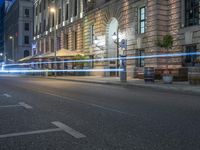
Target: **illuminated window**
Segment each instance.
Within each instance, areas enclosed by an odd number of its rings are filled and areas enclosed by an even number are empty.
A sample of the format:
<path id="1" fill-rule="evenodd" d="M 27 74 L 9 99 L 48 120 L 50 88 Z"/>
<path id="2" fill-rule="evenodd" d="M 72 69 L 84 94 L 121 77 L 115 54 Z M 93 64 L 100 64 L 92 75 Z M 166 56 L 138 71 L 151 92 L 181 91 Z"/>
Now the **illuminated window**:
<path id="1" fill-rule="evenodd" d="M 145 32 L 146 20 L 146 8 L 145 7 L 141 7 L 139 10 L 139 31 L 140 33 L 144 33 Z"/>
<path id="2" fill-rule="evenodd" d="M 187 55 L 185 59 L 185 63 L 188 64 L 192 64 L 193 66 L 197 58 L 197 55 Z M 196 53 L 197 52 L 197 48 L 196 45 L 192 45 L 190 46 L 186 46 L 186 53 L 190 54 L 191 53 Z"/>
<path id="3" fill-rule="evenodd" d="M 188 26 L 199 25 L 199 2 L 200 4 L 199 0 L 185 0 L 185 24 L 186 28 Z"/>

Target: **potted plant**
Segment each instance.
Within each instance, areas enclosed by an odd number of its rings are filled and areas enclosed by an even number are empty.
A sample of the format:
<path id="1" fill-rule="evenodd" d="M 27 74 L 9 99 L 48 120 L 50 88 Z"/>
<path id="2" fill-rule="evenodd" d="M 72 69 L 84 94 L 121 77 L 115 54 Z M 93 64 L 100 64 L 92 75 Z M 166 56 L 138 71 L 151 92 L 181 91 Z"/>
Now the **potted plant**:
<path id="1" fill-rule="evenodd" d="M 161 40 L 158 40 L 158 46 L 165 49 L 167 52 L 168 55 L 169 49 L 171 49 L 173 45 L 173 37 L 170 35 L 168 34 L 164 36 L 163 37 Z M 173 81 L 173 74 L 172 76 L 171 72 L 168 67 L 168 57 L 165 59 L 167 59 L 166 63 L 166 67 L 163 72 L 162 78 L 164 83 L 167 84 L 171 84 Z"/>
<path id="2" fill-rule="evenodd" d="M 83 69 L 87 66 L 89 66 L 89 62 L 80 62 L 78 61 L 74 63 L 74 67 L 77 69 Z M 85 60 L 90 59 L 86 56 L 82 55 L 79 54 L 75 56 L 74 59 L 77 60 Z M 87 74 L 83 71 L 84 72 L 77 72 L 74 74 L 79 75 L 85 75 Z"/>

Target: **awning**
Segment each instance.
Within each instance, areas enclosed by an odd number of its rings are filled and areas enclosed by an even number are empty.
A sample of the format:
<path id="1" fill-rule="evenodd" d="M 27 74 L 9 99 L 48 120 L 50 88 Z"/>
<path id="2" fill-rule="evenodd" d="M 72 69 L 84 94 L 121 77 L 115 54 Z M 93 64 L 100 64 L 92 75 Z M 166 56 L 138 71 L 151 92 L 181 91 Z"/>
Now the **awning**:
<path id="1" fill-rule="evenodd" d="M 79 51 L 74 51 L 63 49 L 59 50 L 56 52 L 56 57 L 74 57 L 78 55 L 84 56 L 84 53 L 83 53 Z M 30 61 L 32 59 L 44 59 L 53 58 L 55 57 L 55 53 L 53 52 L 48 52 L 48 53 L 36 55 L 34 56 L 30 56 L 20 59 L 19 62 L 23 62 Z"/>
<path id="2" fill-rule="evenodd" d="M 49 53 L 40 54 L 33 57 L 34 59 L 38 59 L 47 58 L 49 57 L 45 57 L 50 54 L 51 54 L 51 52 L 47 52 Z"/>
<path id="3" fill-rule="evenodd" d="M 56 57 L 73 57 L 77 55 L 81 55 L 84 56 L 84 54 L 82 52 L 78 51 L 74 51 L 63 49 L 60 50 L 56 52 Z M 43 58 L 51 58 L 55 57 L 55 53 L 53 52 L 48 54 L 47 54 L 42 57 Z"/>
<path id="4" fill-rule="evenodd" d="M 17 61 L 21 62 L 25 62 L 30 60 L 34 57 L 33 56 L 30 56 L 23 58 Z"/>

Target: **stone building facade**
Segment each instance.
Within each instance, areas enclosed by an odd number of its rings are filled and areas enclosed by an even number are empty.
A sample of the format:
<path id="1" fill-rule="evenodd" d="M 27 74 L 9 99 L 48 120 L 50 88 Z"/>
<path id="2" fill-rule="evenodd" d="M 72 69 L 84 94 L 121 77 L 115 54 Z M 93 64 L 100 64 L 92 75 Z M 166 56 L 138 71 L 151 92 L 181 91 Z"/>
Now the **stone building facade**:
<path id="1" fill-rule="evenodd" d="M 139 56 L 138 59 L 131 59 L 127 61 L 128 77 L 139 77 L 142 73 L 145 67 L 154 67 L 159 71 L 166 67 L 166 62 L 169 69 L 170 68 L 175 76 L 179 76 L 182 69 L 194 64 L 198 61 L 198 56 L 171 57 L 167 59 L 162 57 L 158 58 L 144 58 L 140 56 L 144 56 L 164 54 L 169 53 L 171 54 L 180 53 L 200 52 L 200 0 L 58 0 L 54 1 L 48 0 L 36 0 L 34 6 L 35 12 L 34 17 L 35 21 L 34 26 L 34 42 L 37 43 L 36 54 L 42 54 L 54 51 L 53 32 L 54 28 L 53 27 L 55 17 L 50 13 L 49 9 L 52 5 L 56 7 L 57 12 L 56 16 L 57 20 L 56 31 L 57 29 L 57 50 L 61 49 L 65 49 L 69 51 L 75 51 L 82 52 L 94 59 L 103 58 L 110 58 L 117 57 L 122 54 L 125 54 L 129 57 Z M 173 38 L 173 47 L 167 50 L 158 46 L 159 39 L 161 39 L 166 35 L 171 35 Z M 108 61 L 106 62 L 92 64 L 94 68 L 118 68 L 118 61 Z M 112 39 L 115 34 L 119 37 L 119 45 Z M 122 41 L 127 43 L 127 48 L 121 48 Z M 112 76 L 112 73 L 103 74 L 101 75 Z"/>
<path id="2" fill-rule="evenodd" d="M 5 54 L 7 58 L 7 61 L 16 61 L 20 59 L 28 56 L 31 55 L 31 48 L 33 36 L 33 1 L 31 0 L 15 0 L 12 4 L 6 11 L 4 23 L 5 28 L 4 32 L 5 42 Z"/>

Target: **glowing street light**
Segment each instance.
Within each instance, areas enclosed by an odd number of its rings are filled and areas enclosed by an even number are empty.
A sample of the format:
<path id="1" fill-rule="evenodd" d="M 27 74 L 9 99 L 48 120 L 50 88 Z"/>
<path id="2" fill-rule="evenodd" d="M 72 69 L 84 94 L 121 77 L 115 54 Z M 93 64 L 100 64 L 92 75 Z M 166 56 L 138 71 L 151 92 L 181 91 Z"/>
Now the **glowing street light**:
<path id="1" fill-rule="evenodd" d="M 9 38 L 12 42 L 12 58 L 14 62 L 15 58 L 15 54 L 14 49 L 15 45 L 13 44 L 15 44 L 15 40 L 13 36 L 9 36 Z"/>
<path id="2" fill-rule="evenodd" d="M 99 41 L 95 35 L 94 44 L 97 45 Z"/>
<path id="3" fill-rule="evenodd" d="M 112 38 L 115 42 L 118 38 L 118 37 L 115 31 L 112 36 Z"/>
<path id="4" fill-rule="evenodd" d="M 56 63 L 56 59 L 57 55 L 56 57 L 57 45 L 57 39 L 56 26 L 56 19 L 57 21 L 56 14 L 56 7 L 50 7 L 50 14 L 51 12 L 54 16 L 55 17 L 54 22 L 54 60 Z M 56 71 L 57 68 L 56 64 L 57 65 L 55 62 L 54 66 Z M 57 74 L 55 70 L 54 74 L 56 77 Z"/>
<path id="5" fill-rule="evenodd" d="M 55 7 L 51 7 L 50 10 L 51 13 L 55 13 L 56 11 Z"/>

